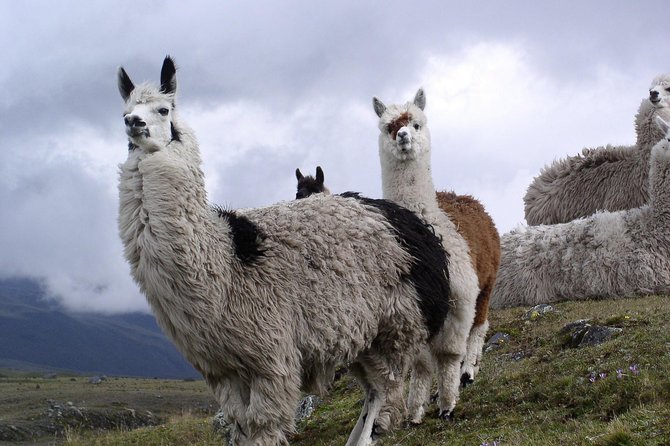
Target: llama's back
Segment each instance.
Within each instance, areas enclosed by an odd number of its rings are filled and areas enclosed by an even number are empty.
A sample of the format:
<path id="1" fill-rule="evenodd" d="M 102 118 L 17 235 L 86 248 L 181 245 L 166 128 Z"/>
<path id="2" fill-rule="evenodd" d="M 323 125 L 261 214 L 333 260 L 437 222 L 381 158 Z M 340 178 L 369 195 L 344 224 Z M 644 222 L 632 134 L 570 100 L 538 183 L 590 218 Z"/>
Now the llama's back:
<path id="1" fill-rule="evenodd" d="M 241 275 L 256 284 L 256 288 L 245 297 L 249 307 L 257 307 L 258 317 L 273 317 L 292 329 L 305 364 L 312 362 L 326 368 L 338 362 L 350 362 L 374 341 L 383 341 L 379 336 L 401 337 L 403 342 L 435 332 L 446 316 L 447 306 L 441 304 L 439 290 L 448 290 L 445 255 L 439 240 L 425 224 L 412 214 L 416 240 L 404 240 L 396 225 L 380 210 L 360 199 L 318 194 L 303 200 L 282 203 L 264 208 L 244 210 L 242 214 L 257 226 L 262 236 L 261 248 L 264 252 L 253 269 L 241 267 Z M 389 202 L 398 213 L 403 209 Z M 424 253 L 416 254 L 418 248 Z"/>
<path id="2" fill-rule="evenodd" d="M 630 209 L 643 205 L 648 199 L 648 150 L 639 150 L 634 146 L 607 146 L 594 149 L 586 149 L 579 155 L 556 161 L 545 167 L 529 186 L 524 199 L 525 219 L 530 226 L 562 223 L 590 215 L 600 210 L 614 211 Z"/>

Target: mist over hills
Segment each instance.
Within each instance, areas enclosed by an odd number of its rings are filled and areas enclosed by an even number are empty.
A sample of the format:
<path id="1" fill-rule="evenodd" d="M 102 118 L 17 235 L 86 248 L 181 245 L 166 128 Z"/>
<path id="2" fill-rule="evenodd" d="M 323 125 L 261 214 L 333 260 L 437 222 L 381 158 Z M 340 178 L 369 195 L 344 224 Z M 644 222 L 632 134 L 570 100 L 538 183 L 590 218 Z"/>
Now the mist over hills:
<path id="1" fill-rule="evenodd" d="M 0 279 L 0 366 L 24 370 L 49 371 L 61 370 L 87 374 L 100 374 L 128 376 L 168 378 L 201 378 L 200 374 L 189 364 L 162 333 L 152 315 L 137 313 L 114 315 L 67 312 L 56 303 L 47 299 L 39 283 L 28 279 Z"/>

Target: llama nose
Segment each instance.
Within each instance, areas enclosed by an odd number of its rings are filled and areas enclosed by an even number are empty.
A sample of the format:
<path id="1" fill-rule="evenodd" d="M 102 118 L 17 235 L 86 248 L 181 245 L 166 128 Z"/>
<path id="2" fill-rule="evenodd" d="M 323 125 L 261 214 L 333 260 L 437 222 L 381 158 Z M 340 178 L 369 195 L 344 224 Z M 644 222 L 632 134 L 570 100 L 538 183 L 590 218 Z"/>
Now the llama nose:
<path id="1" fill-rule="evenodd" d="M 401 139 L 404 139 L 408 137 L 408 133 L 407 130 L 401 130 L 397 132 L 397 137 Z"/>
<path id="2" fill-rule="evenodd" d="M 127 115 L 124 117 L 124 121 L 127 127 L 145 127 L 146 123 L 136 115 Z"/>
<path id="3" fill-rule="evenodd" d="M 658 98 L 659 94 L 659 92 L 655 90 L 650 90 L 650 99 L 654 100 Z"/>

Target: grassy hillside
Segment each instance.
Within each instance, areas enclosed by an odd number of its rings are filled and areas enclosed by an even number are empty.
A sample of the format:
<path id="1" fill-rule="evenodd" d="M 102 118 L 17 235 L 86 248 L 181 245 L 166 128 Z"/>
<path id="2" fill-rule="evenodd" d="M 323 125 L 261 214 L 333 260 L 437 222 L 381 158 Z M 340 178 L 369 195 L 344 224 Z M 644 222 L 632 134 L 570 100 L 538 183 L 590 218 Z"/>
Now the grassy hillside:
<path id="1" fill-rule="evenodd" d="M 435 406 L 431 407 L 425 423 L 419 427 L 398 429 L 378 442 L 379 446 L 404 445 L 481 445 L 485 444 L 542 446 L 585 445 L 607 446 L 624 445 L 670 445 L 670 298 L 657 296 L 636 299 L 556 304 L 554 312 L 524 320 L 525 308 L 492 312 L 490 335 L 499 332 L 510 334 L 509 340 L 484 355 L 482 369 L 476 383 L 463 391 L 454 422 L 444 423 L 435 418 Z M 211 417 L 196 415 L 172 418 L 168 424 L 124 432 L 118 431 L 101 435 L 70 430 L 66 445 L 156 445 L 179 444 L 207 445 L 222 444 L 222 440 L 211 432 Z M 361 393 L 353 380 L 346 377 L 336 383 L 324 402 L 308 420 L 301 422 L 291 444 L 296 446 L 343 445 L 360 409 Z M 561 333 L 562 326 L 580 319 L 590 319 L 592 323 L 622 328 L 620 335 L 600 345 L 580 348 L 571 348 L 569 336 Z"/>

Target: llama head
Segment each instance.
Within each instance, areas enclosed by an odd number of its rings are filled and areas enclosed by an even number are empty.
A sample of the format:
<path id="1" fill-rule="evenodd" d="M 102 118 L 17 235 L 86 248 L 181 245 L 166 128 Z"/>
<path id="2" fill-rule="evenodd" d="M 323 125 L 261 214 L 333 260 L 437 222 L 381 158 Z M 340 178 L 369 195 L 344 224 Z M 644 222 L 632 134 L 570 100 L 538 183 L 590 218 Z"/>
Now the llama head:
<path id="1" fill-rule="evenodd" d="M 296 169 L 297 186 L 296 199 L 306 198 L 314 194 L 321 193 L 329 193 L 329 189 L 324 186 L 324 174 L 320 166 L 317 166 L 316 171 L 316 177 L 312 177 L 311 175 L 303 176 L 299 169 Z"/>
<path id="2" fill-rule="evenodd" d="M 649 101 L 657 107 L 668 107 L 670 99 L 670 75 L 664 74 L 657 76 L 653 79 L 649 89 Z"/>
<path id="3" fill-rule="evenodd" d="M 118 85 L 119 91 L 125 103 L 124 120 L 131 150 L 138 148 L 147 152 L 152 152 L 164 149 L 172 140 L 179 140 L 179 133 L 176 129 L 174 123 L 175 94 L 176 90 L 176 68 L 171 57 L 167 56 L 164 60 L 161 72 L 161 87 L 157 88 L 147 84 L 143 84 L 136 87 L 124 69 L 120 67 L 118 71 Z"/>
<path id="4" fill-rule="evenodd" d="M 391 156 L 400 161 L 408 161 L 430 155 L 430 135 L 426 125 L 427 121 L 424 111 L 426 101 L 423 89 L 419 89 L 416 94 L 414 100 L 403 105 L 395 104 L 387 106 L 377 97 L 373 97 L 373 107 L 379 119 L 379 126 L 380 132 L 379 141 L 380 156 Z"/>

